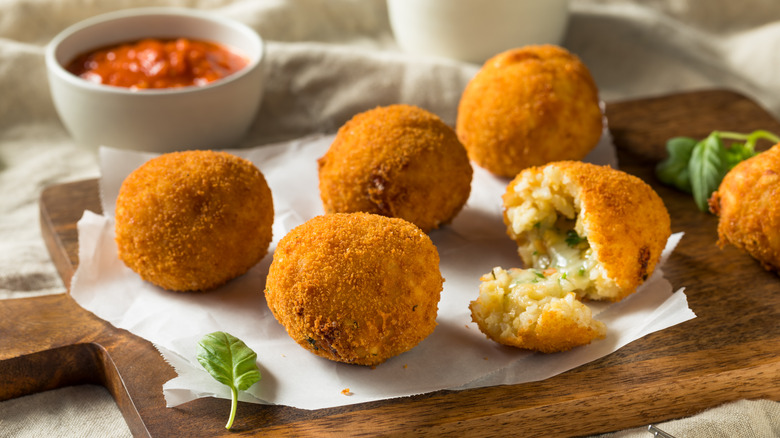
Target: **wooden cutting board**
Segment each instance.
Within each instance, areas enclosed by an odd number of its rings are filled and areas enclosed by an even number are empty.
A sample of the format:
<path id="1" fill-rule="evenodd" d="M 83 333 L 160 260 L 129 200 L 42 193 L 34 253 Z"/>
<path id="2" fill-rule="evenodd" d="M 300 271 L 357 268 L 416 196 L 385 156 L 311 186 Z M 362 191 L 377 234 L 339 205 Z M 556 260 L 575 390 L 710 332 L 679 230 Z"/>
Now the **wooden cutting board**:
<path id="1" fill-rule="evenodd" d="M 607 432 L 690 415 L 719 404 L 739 399 L 780 398 L 780 278 L 761 269 L 756 261 L 732 248 L 720 249 L 716 246 L 716 217 L 697 211 L 690 197 L 658 184 L 653 175 L 653 165 L 665 155 L 665 140 L 680 135 L 702 138 L 713 130 L 750 131 L 761 128 L 780 133 L 780 124 L 751 100 L 730 91 L 716 90 L 609 103 L 606 110 L 622 169 L 648 181 L 664 199 L 672 217 L 672 232 L 686 232 L 664 271 L 675 288 L 685 286 L 689 305 L 698 318 L 642 338 L 605 357 L 544 381 L 461 391 L 443 391 L 417 396 L 314 411 L 241 403 L 233 433 L 223 429 L 230 401 L 210 398 L 200 399 L 175 408 L 166 408 L 161 386 L 176 375 L 149 342 L 116 328 L 79 307 L 68 294 L 0 301 L 0 401 L 62 386 L 90 383 L 105 385 L 112 394 L 134 435 L 159 437 L 248 435 L 262 433 L 285 435 L 372 435 L 407 434 L 502 436 L 570 436 Z M 100 213 L 96 179 L 48 187 L 40 197 L 41 230 L 52 258 L 67 286 L 78 263 L 76 223 L 85 209 Z"/>

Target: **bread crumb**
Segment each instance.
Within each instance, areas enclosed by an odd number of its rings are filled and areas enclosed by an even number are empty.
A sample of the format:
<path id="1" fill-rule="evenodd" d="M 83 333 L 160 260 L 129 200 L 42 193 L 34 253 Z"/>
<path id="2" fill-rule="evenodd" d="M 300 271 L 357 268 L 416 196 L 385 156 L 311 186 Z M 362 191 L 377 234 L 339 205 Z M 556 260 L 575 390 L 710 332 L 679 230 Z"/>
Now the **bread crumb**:
<path id="1" fill-rule="evenodd" d="M 346 388 L 341 391 L 341 394 L 348 396 L 354 395 L 353 394 L 348 387 Z"/>
<path id="2" fill-rule="evenodd" d="M 403 367 L 405 369 L 407 369 L 408 365 L 407 367 L 407 364 L 404 364 Z"/>

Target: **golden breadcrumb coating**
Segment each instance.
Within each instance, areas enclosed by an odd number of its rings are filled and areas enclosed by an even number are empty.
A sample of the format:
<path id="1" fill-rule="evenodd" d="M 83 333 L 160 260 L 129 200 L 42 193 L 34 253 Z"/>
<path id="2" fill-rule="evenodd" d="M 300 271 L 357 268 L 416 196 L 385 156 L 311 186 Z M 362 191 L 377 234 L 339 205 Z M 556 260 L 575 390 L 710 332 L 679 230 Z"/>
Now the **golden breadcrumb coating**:
<path id="1" fill-rule="evenodd" d="M 365 213 L 335 213 L 316 217 L 293 229 L 279 242 L 267 277 L 265 295 L 270 310 L 296 342 L 313 353 L 334 361 L 372 366 L 411 349 L 434 331 L 443 281 L 439 268 L 439 255 L 430 238 L 416 226 L 404 220 Z"/>
<path id="2" fill-rule="evenodd" d="M 497 269 L 482 277 L 479 298 L 471 304 L 472 318 L 489 338 L 504 344 L 544 352 L 562 351 L 603 337 L 606 329 L 602 323 L 593 319 L 590 310 L 579 300 L 586 299 L 617 301 L 634 292 L 653 272 L 670 235 L 670 219 L 663 202 L 651 187 L 636 177 L 609 167 L 574 161 L 563 161 L 525 169 L 509 184 L 503 198 L 507 232 L 518 244 L 518 251 L 527 269 Z"/>
<path id="3" fill-rule="evenodd" d="M 130 174 L 122 184 L 116 204 L 115 227 L 119 258 L 145 280 L 168 290 L 181 291 L 197 291 L 213 289 L 246 272 L 264 257 L 271 241 L 274 212 L 271 192 L 263 175 L 251 162 L 224 152 L 202 151 L 188 151 L 165 154 L 148 161 Z"/>
<path id="4" fill-rule="evenodd" d="M 506 51 L 486 61 L 464 90 L 459 104 L 456 128 L 459 139 L 467 149 L 470 159 L 482 167 L 499 176 L 513 177 L 524 168 L 561 160 L 581 160 L 597 145 L 602 133 L 603 123 L 597 87 L 589 71 L 580 59 L 563 48 L 551 45 L 523 47 Z"/>
<path id="5" fill-rule="evenodd" d="M 764 269 L 780 274 L 780 143 L 767 150 L 738 164 L 726 174 L 719 187 L 709 200 L 710 210 L 719 217 L 718 228 L 718 243 L 720 247 L 730 244 L 746 252 L 761 263 Z"/>
<path id="6" fill-rule="evenodd" d="M 547 353 L 564 351 L 604 337 L 606 333 L 606 328 L 603 323 L 592 318 L 591 310 L 577 299 L 574 292 L 565 290 L 561 285 L 564 281 L 559 272 L 542 271 L 533 269 L 525 270 L 496 268 L 481 278 L 479 297 L 470 304 L 473 320 L 487 337 L 502 344 Z"/>
<path id="7" fill-rule="evenodd" d="M 340 128 L 328 152 L 318 160 L 320 193 L 325 213 L 365 212 L 401 218 L 413 223 L 427 232 L 451 221 L 462 208 L 469 196 L 472 176 L 472 169 L 466 152 L 453 130 L 432 113 L 410 105 L 393 105 L 377 108 L 358 114 Z"/>

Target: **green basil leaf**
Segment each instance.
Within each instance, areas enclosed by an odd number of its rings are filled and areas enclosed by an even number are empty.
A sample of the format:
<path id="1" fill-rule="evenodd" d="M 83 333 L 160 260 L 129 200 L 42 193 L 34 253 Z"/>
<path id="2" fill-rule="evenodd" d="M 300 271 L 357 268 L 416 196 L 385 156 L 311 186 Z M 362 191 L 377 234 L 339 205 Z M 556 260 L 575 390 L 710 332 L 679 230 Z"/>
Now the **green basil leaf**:
<path id="1" fill-rule="evenodd" d="M 261 378 L 259 369 L 256 363 L 257 355 L 241 340 L 225 332 L 214 332 L 203 337 L 198 344 L 198 354 L 197 358 L 201 365 L 218 381 L 230 387 L 234 387 L 239 390 L 246 390 Z"/>
<path id="2" fill-rule="evenodd" d="M 751 150 L 755 151 L 755 146 L 758 141 L 762 139 L 767 140 L 773 144 L 780 143 L 780 137 L 771 132 L 764 130 L 757 130 L 748 134 L 726 131 L 717 131 L 722 139 L 736 140 L 745 142 L 745 146 Z"/>
<path id="3" fill-rule="evenodd" d="M 757 155 L 752 144 L 746 143 L 740 143 L 734 142 L 730 147 L 725 150 L 725 160 L 727 169 L 730 170 L 740 162 Z"/>
<path id="4" fill-rule="evenodd" d="M 682 191 L 689 193 L 692 191 L 690 179 L 689 166 L 689 162 L 694 148 L 698 142 L 695 139 L 687 137 L 675 137 L 667 140 L 666 147 L 669 156 L 655 167 L 656 175 L 662 183 L 673 186 Z"/>
<path id="5" fill-rule="evenodd" d="M 768 140 L 773 144 L 780 143 L 780 137 L 766 130 L 757 130 L 748 134 L 726 131 L 716 131 L 722 140 L 737 140 L 726 149 L 725 157 L 729 171 L 740 162 L 759 154 L 756 150 L 756 145 L 759 140 Z"/>
<path id="6" fill-rule="evenodd" d="M 241 340 L 227 333 L 219 331 L 205 335 L 199 342 L 197 346 L 197 360 L 210 375 L 218 381 L 228 386 L 231 390 L 232 397 L 231 412 L 226 428 L 230 429 L 234 420 L 237 404 L 237 391 L 244 391 L 261 379 L 261 373 L 256 363 L 257 357 L 256 353 Z"/>
<path id="7" fill-rule="evenodd" d="M 725 154 L 725 150 L 720 137 L 715 131 L 706 138 L 697 144 L 692 151 L 689 167 L 692 193 L 697 206 L 701 211 L 708 211 L 708 200 L 711 195 L 718 187 L 723 177 L 728 170 Z"/>

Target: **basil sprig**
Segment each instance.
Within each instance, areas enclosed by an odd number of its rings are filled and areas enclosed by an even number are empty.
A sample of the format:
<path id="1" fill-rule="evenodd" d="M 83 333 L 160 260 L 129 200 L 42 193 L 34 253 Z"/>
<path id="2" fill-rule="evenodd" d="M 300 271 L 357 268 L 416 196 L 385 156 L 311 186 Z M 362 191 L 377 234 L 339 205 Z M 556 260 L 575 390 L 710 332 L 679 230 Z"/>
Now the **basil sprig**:
<path id="1" fill-rule="evenodd" d="M 712 133 L 694 147 L 689 163 L 689 172 L 691 183 L 691 189 L 694 200 L 698 208 L 702 211 L 708 211 L 708 200 L 710 196 L 718 187 L 723 178 L 729 169 L 727 165 L 725 149 L 722 141 L 720 137 L 717 133 Z"/>
<path id="2" fill-rule="evenodd" d="M 704 139 L 698 141 L 689 137 L 674 137 L 667 141 L 666 146 L 668 158 L 657 165 L 655 171 L 660 181 L 692 195 L 697 206 L 702 211 L 708 211 L 708 200 L 717 189 L 726 173 L 740 162 L 758 154 L 755 149 L 756 144 L 761 138 L 776 143 L 780 142 L 780 137 L 770 132 L 763 130 L 758 130 L 748 134 L 720 131 L 714 131 Z M 724 140 L 734 140 L 727 148 L 724 144 Z"/>
<path id="3" fill-rule="evenodd" d="M 220 382 L 228 386 L 231 390 L 231 410 L 226 429 L 231 429 L 236 413 L 238 391 L 244 391 L 261 379 L 261 374 L 256 363 L 257 354 L 239 339 L 225 332 L 217 331 L 204 336 L 197 345 L 197 360 L 210 375 Z"/>

